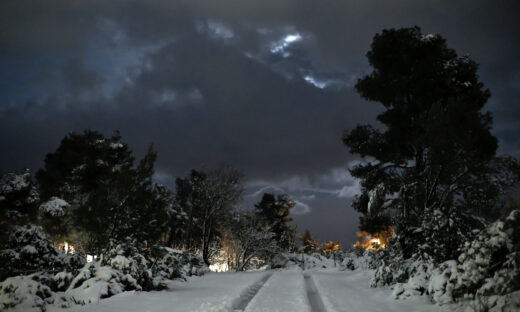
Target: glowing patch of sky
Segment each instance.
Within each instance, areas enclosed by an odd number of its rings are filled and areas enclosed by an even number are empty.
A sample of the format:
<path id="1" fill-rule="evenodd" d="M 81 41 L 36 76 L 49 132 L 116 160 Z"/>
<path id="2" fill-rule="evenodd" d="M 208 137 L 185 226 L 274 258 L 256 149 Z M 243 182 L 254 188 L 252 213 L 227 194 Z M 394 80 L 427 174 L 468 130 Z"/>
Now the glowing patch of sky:
<path id="1" fill-rule="evenodd" d="M 327 86 L 327 82 L 322 82 L 315 79 L 311 76 L 306 76 L 305 75 L 304 80 L 318 88 L 322 89 L 326 87 Z"/>
<path id="2" fill-rule="evenodd" d="M 283 57 L 287 57 L 291 54 L 290 53 L 285 51 L 287 47 L 294 43 L 299 41 L 302 40 L 302 36 L 298 33 L 294 33 L 296 34 L 290 34 L 285 36 L 283 39 L 272 44 L 270 51 L 273 53 L 282 53 Z"/>

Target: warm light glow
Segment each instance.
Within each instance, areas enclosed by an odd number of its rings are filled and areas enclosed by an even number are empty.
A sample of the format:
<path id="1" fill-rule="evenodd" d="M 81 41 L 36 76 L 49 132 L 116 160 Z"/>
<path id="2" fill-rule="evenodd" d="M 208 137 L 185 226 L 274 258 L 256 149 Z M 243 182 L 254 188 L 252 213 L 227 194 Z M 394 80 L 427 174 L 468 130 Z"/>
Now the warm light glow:
<path id="1" fill-rule="evenodd" d="M 209 266 L 209 269 L 214 272 L 224 272 L 228 271 L 228 264 L 226 263 L 214 263 Z"/>
<path id="2" fill-rule="evenodd" d="M 353 247 L 360 247 L 366 250 L 373 249 L 385 249 L 386 247 L 388 238 L 393 235 L 393 227 L 388 227 L 388 229 L 383 231 L 374 233 L 370 233 L 365 231 L 356 232 L 356 236 L 361 237 L 357 242 L 353 244 Z"/>
<path id="3" fill-rule="evenodd" d="M 69 244 L 69 243 L 65 241 L 62 243 L 57 243 L 55 242 L 53 243 L 54 247 L 60 250 L 62 250 L 66 253 L 71 253 L 69 254 L 75 253 L 75 248 L 74 246 Z"/>

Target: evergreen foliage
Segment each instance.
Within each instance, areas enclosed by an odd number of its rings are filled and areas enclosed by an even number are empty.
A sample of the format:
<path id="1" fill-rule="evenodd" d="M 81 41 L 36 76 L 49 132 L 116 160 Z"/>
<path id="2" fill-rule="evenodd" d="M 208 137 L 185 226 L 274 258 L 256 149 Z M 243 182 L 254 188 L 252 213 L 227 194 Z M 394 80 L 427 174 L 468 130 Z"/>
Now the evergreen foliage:
<path id="1" fill-rule="evenodd" d="M 319 246 L 318 242 L 312 237 L 310 232 L 307 228 L 302 235 L 301 237 L 302 245 L 302 251 L 307 254 L 309 254 L 313 253 L 317 251 Z"/>
<path id="2" fill-rule="evenodd" d="M 381 103 L 385 109 L 376 118 L 384 127 L 375 128 L 369 125 L 360 125 L 343 135 L 343 140 L 352 153 L 369 156 L 371 160 L 350 169 L 351 174 L 362 181 L 362 194 L 355 199 L 353 207 L 370 218 L 388 209 L 393 212 L 397 235 L 406 259 L 417 253 L 425 253 L 440 261 L 457 257 L 457 246 L 468 238 L 469 229 L 483 227 L 489 219 L 497 216 L 499 198 L 507 187 L 518 181 L 519 173 L 517 160 L 507 157 L 496 157 L 497 140 L 490 132 L 492 121 L 491 113 L 481 111 L 491 94 L 479 80 L 477 73 L 478 65 L 466 56 L 459 57 L 456 52 L 446 46 L 446 40 L 438 35 L 424 35 L 418 27 L 385 30 L 375 36 L 367 56 L 373 72 L 357 81 L 356 89 L 363 98 Z M 376 214 L 369 212 L 370 192 L 380 188 L 381 201 Z M 377 222 L 388 222 L 383 218 Z"/>
<path id="3" fill-rule="evenodd" d="M 56 272 L 62 270 L 70 272 L 75 272 L 86 263 L 85 255 L 80 252 L 73 254 L 66 254 L 55 248 L 50 240 L 46 236 L 41 227 L 30 225 L 16 227 L 9 232 L 8 239 L 1 248 L 0 253 L 0 281 L 9 276 L 21 275 L 25 275 L 37 272 Z"/>
<path id="4" fill-rule="evenodd" d="M 151 146 L 141 161 L 135 167 L 133 155 L 127 144 L 120 142 L 121 138 L 118 133 L 107 139 L 100 133 L 88 130 L 81 134 L 71 133 L 64 138 L 56 151 L 47 155 L 44 168 L 38 171 L 37 176 L 44 199 L 49 199 L 53 196 L 59 196 L 70 204 L 74 223 L 77 232 L 76 239 L 83 240 L 83 247 L 95 254 L 99 254 L 107 247 L 110 240 L 123 241 L 130 237 L 138 244 L 144 246 L 157 242 L 163 233 L 167 218 L 169 199 L 163 188 L 153 184 L 152 179 L 156 155 Z M 60 233 L 66 235 L 71 233 Z"/>
<path id="5" fill-rule="evenodd" d="M 288 225 L 288 223 L 293 220 L 289 217 L 290 211 L 295 205 L 295 203 L 288 194 L 283 194 L 275 196 L 274 194 L 264 193 L 260 202 L 255 205 L 256 214 L 266 222 L 269 226 L 271 231 L 275 233 L 275 238 L 282 250 L 289 251 L 294 248 L 294 242 L 295 228 Z"/>
<path id="6" fill-rule="evenodd" d="M 7 240 L 9 232 L 17 225 L 21 225 L 36 221 L 40 199 L 38 190 L 32 181 L 32 173 L 28 170 L 21 174 L 7 173 L 0 177 L 0 245 Z"/>

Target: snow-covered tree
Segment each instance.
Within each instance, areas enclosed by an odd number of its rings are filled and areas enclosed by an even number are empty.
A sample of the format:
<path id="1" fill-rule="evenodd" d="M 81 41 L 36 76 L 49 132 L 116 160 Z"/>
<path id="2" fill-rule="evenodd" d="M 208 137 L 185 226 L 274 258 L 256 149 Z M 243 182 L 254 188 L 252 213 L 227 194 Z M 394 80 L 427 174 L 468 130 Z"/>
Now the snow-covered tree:
<path id="1" fill-rule="evenodd" d="M 81 134 L 71 133 L 64 138 L 55 152 L 47 154 L 44 168 L 38 171 L 37 176 L 42 192 L 42 196 L 45 201 L 51 201 L 54 195 L 69 203 L 73 217 L 77 240 L 83 240 L 83 246 L 93 253 L 100 254 L 111 239 L 118 241 L 125 240 L 129 237 L 133 238 L 136 244 L 149 245 L 159 240 L 165 228 L 169 203 L 163 191 L 152 183 L 153 168 L 157 156 L 151 147 L 141 161 L 134 167 L 134 159 L 128 145 L 122 142 L 118 133 L 107 139 L 100 133 L 88 130 Z"/>
<path id="2" fill-rule="evenodd" d="M 25 172 L 20 174 L 14 173 L 6 173 L 0 177 L 0 244 L 6 240 L 10 231 L 14 226 L 36 221 L 40 199 L 39 193 L 37 187 L 33 184 L 30 170 L 26 170 Z"/>
<path id="3" fill-rule="evenodd" d="M 49 234 L 51 239 L 61 241 L 69 239 L 68 234 L 73 233 L 74 221 L 70 205 L 70 204 L 58 197 L 53 196 L 39 206 L 39 222 L 47 234 Z"/>
<path id="4" fill-rule="evenodd" d="M 319 244 L 317 240 L 313 238 L 309 230 L 307 228 L 302 235 L 301 237 L 302 245 L 302 251 L 307 254 L 310 254 L 316 252 L 319 248 Z"/>
<path id="5" fill-rule="evenodd" d="M 496 157 L 497 140 L 490 132 L 492 117 L 490 113 L 481 111 L 491 94 L 479 80 L 477 73 L 478 65 L 466 56 L 459 57 L 456 52 L 446 46 L 446 40 L 439 35 L 423 34 L 418 27 L 385 30 L 375 36 L 367 56 L 373 72 L 357 81 L 356 90 L 367 100 L 381 103 L 385 108 L 376 118 L 385 126 L 375 128 L 369 125 L 360 125 L 344 134 L 343 140 L 351 152 L 371 159 L 350 169 L 351 175 L 361 179 L 362 193 L 353 203 L 353 207 L 369 218 L 388 209 L 393 211 L 395 228 L 406 259 L 416 252 L 429 254 L 439 261 L 455 257 L 459 245 L 468 238 L 468 229 L 483 226 L 485 219 L 495 216 L 499 197 L 507 187 L 518 180 L 518 161 L 508 157 Z"/>
<path id="6" fill-rule="evenodd" d="M 200 249 L 201 233 L 201 229 L 199 221 L 201 217 L 200 200 L 202 196 L 199 192 L 203 187 L 207 178 L 207 174 L 193 169 L 188 177 L 176 179 L 175 198 L 172 212 L 169 223 L 169 233 L 168 246 L 173 246 L 189 250 L 193 250 Z"/>
<path id="7" fill-rule="evenodd" d="M 227 252 L 230 253 L 234 261 L 233 266 L 236 271 L 241 271 L 246 270 L 252 259 L 257 258 L 267 261 L 274 255 L 281 251 L 278 241 L 276 239 L 276 233 L 272 232 L 273 228 L 257 215 L 252 213 L 237 213 L 233 219 L 228 225 L 224 233 L 228 239 L 228 247 Z"/>
<path id="8" fill-rule="evenodd" d="M 217 242 L 223 225 L 235 209 L 238 202 L 241 198 L 243 192 L 242 179 L 242 174 L 233 168 L 227 167 L 223 167 L 206 173 L 193 170 L 188 178 L 177 178 L 176 185 L 177 192 L 174 208 L 181 213 L 181 218 L 186 218 L 182 222 L 186 224 L 186 229 L 180 234 L 183 236 L 182 240 L 185 248 L 192 250 L 201 250 L 205 263 L 209 265 L 209 260 L 216 249 L 211 247 L 219 246 Z M 180 219 L 175 219 L 172 226 Z"/>
<path id="9" fill-rule="evenodd" d="M 40 226 L 28 225 L 18 226 L 11 230 L 7 240 L 3 245 L 0 251 L 0 280 L 3 280 L 6 276 L 25 275 L 37 272 L 57 272 L 61 270 L 74 271 L 80 268 L 86 261 L 84 255 L 80 253 L 72 254 L 67 254 L 55 248 L 51 241 L 47 237 Z"/>

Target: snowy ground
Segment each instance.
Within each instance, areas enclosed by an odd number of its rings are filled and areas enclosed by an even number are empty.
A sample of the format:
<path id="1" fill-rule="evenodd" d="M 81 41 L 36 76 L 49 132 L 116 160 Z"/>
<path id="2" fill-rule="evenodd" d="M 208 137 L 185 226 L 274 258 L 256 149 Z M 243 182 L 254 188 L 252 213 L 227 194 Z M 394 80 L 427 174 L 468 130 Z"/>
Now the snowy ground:
<path id="1" fill-rule="evenodd" d="M 347 271 L 343 272 L 333 271 L 266 271 L 264 272 L 232 273 L 211 273 L 204 276 L 191 278 L 186 282 L 172 282 L 171 290 L 152 292 L 127 292 L 102 300 L 98 303 L 82 306 L 76 306 L 70 309 L 58 309 L 49 307 L 49 311 L 108 311 L 148 312 L 163 311 L 189 312 L 198 311 L 243 311 L 248 312 L 295 311 L 299 312 L 350 311 L 362 312 L 381 311 L 438 311 L 439 307 L 433 305 L 423 300 L 415 299 L 404 301 L 390 299 L 391 289 L 369 288 L 369 271 Z"/>

